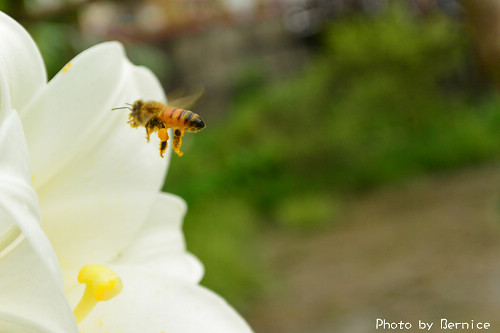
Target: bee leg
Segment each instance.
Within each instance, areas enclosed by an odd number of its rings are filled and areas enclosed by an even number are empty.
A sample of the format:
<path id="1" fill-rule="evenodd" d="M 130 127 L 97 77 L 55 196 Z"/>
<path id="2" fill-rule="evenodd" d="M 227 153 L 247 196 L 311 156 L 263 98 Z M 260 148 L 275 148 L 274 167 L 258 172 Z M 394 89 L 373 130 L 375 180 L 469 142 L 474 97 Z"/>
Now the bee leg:
<path id="1" fill-rule="evenodd" d="M 184 131 L 177 129 L 174 130 L 173 147 L 174 151 L 176 152 L 178 156 L 182 156 L 183 154 L 180 150 L 181 145 L 182 143 L 182 139 L 181 139 L 184 133 Z"/>
<path id="2" fill-rule="evenodd" d="M 130 113 L 129 115 L 129 120 L 127 122 L 132 128 L 136 128 L 138 127 L 134 119 Z"/>
<path id="3" fill-rule="evenodd" d="M 151 126 L 148 124 L 145 125 L 146 132 L 146 136 L 145 139 L 146 137 L 148 144 L 150 140 L 150 137 L 151 133 L 155 132 L 155 130 L 154 126 Z"/>
<path id="4" fill-rule="evenodd" d="M 162 128 L 158 130 L 158 136 L 161 142 L 160 143 L 160 155 L 162 158 L 168 146 L 167 142 L 169 138 L 167 129 L 166 128 Z"/>

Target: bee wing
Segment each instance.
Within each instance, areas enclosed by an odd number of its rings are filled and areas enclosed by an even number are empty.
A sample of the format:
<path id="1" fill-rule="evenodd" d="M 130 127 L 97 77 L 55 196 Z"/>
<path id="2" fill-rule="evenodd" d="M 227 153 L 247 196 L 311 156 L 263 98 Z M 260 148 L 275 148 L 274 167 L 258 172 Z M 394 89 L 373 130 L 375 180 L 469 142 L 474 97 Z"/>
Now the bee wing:
<path id="1" fill-rule="evenodd" d="M 150 121 L 154 116 L 153 114 L 146 114 L 148 115 L 143 115 L 142 118 L 143 123 L 146 123 Z"/>
<path id="2" fill-rule="evenodd" d="M 183 91 L 179 90 L 174 91 L 170 94 L 170 98 L 168 100 L 168 105 L 173 107 L 185 109 L 189 108 L 195 104 L 199 98 L 203 95 L 204 91 L 204 87 L 198 87 L 195 92 L 188 95 L 186 95 Z"/>

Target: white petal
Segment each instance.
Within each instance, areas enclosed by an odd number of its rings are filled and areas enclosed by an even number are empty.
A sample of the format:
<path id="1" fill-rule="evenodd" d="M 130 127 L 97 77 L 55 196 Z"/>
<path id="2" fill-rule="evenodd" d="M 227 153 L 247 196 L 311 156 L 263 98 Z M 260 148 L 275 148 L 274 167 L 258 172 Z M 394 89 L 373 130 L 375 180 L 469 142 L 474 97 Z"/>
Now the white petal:
<path id="1" fill-rule="evenodd" d="M 5 14 L 0 11 L 0 68 L 2 69 L 9 87 L 12 107 L 18 110 L 22 110 L 26 104 L 42 87 L 46 82 L 46 73 L 42 58 L 37 47 L 32 39 L 22 26 Z"/>
<path id="2" fill-rule="evenodd" d="M 49 330 L 53 332 L 77 332 L 76 325 L 65 296 L 57 260 L 46 237 L 39 226 L 39 215 L 36 195 L 30 186 L 27 150 L 20 121 L 15 110 L 3 111 L 0 117 L 0 215 L 4 233 L 0 243 L 0 305 L 0 332 L 11 332 L 14 327 L 19 331 L 33 332 L 37 327 L 42 331 Z"/>
<path id="3" fill-rule="evenodd" d="M 15 110 L 5 109 L 0 111 L 0 184 L 4 178 L 10 182 L 18 182 L 22 186 L 26 186 L 30 181 L 29 163 L 26 145 L 24 138 L 22 126 Z M 3 216 L 0 210 L 0 246 L 4 237 L 8 237 L 9 231 L 14 223 L 8 218 Z M 0 92 L 1 90 L 2 72 L 0 68 Z M 5 190 L 5 188 L 1 189 L 0 191 Z M 4 107 L 8 108 L 8 104 Z"/>
<path id="4" fill-rule="evenodd" d="M 124 287 L 122 294 L 107 302 L 99 304 L 80 325 L 81 331 L 97 333 L 112 332 L 135 333 L 135 332 L 150 333 L 166 332 L 173 333 L 236 333 L 251 332 L 250 328 L 240 315 L 221 298 L 212 292 L 198 285 L 175 279 L 166 279 L 161 276 L 133 268 L 112 267 L 122 279 Z"/>
<path id="5" fill-rule="evenodd" d="M 160 100 L 164 99 L 162 88 L 155 77 L 146 69 L 133 66 L 125 57 L 121 45 L 117 43 L 105 43 L 85 51 L 74 59 L 66 72 L 62 71 L 52 80 L 33 105 L 26 109 L 23 118 L 32 164 L 34 186 L 39 196 L 42 213 L 42 225 L 53 245 L 62 266 L 76 272 L 85 264 L 106 262 L 117 255 L 135 236 L 144 223 L 165 175 L 168 158 L 159 157 L 158 142 L 147 143 L 144 137 L 144 131 L 131 128 L 127 123 L 127 111 L 110 109 L 139 98 Z"/>
<path id="6" fill-rule="evenodd" d="M 48 328 L 41 326 L 42 324 L 33 321 L 28 318 L 5 312 L 0 312 L 0 331 L 3 332 L 28 333 L 54 333 L 54 331 Z"/>
<path id="7" fill-rule="evenodd" d="M 157 198 L 150 214 L 148 221 L 141 231 L 136 240 L 114 263 L 131 265 L 163 275 L 166 277 L 176 277 L 193 283 L 197 283 L 201 280 L 204 271 L 202 265 L 198 259 L 187 252 L 185 244 L 184 236 L 182 232 L 182 221 L 186 211 L 186 203 L 180 198 L 172 194 L 160 193 Z"/>
<path id="8" fill-rule="evenodd" d="M 52 271 L 54 275 L 58 275 L 60 270 L 56 259 L 45 237 L 38 224 L 40 217 L 36 195 L 30 185 L 30 178 L 28 154 L 26 144 L 24 140 L 23 131 L 20 120 L 15 110 L 4 111 L 0 123 L 0 217 L 2 218 L 0 226 L 5 235 L 12 235 L 12 227 L 16 226 L 22 231 L 39 253 L 45 263 Z"/>
<path id="9" fill-rule="evenodd" d="M 1 119 L 6 116 L 6 113 L 12 109 L 10 97 L 10 89 L 6 74 L 4 74 L 5 69 L 0 65 L 0 119 Z"/>
<path id="10" fill-rule="evenodd" d="M 61 333 L 78 332 L 77 326 L 64 293 L 63 287 L 53 276 L 25 237 L 21 236 L 12 244 L 12 248 L 8 248 L 0 253 L 0 295 L 0 332 L 42 332 Z"/>

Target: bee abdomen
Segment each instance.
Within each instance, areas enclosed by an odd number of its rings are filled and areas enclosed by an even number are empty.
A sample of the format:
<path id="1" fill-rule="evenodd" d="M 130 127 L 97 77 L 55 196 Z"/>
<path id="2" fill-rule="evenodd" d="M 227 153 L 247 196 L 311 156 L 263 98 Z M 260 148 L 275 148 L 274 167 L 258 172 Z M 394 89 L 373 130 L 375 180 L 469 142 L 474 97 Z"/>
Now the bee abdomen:
<path id="1" fill-rule="evenodd" d="M 162 119 L 168 127 L 180 128 L 184 130 L 193 131 L 197 131 L 205 127 L 204 123 L 200 116 L 193 112 L 185 109 L 172 108 L 167 112 L 164 113 Z"/>
<path id="2" fill-rule="evenodd" d="M 176 122 L 180 124 L 187 124 L 188 120 L 192 118 L 193 114 L 191 111 L 182 109 L 175 108 L 173 109 L 172 109 L 168 116 L 171 120 L 171 121 Z"/>
<path id="3" fill-rule="evenodd" d="M 191 131 L 197 131 L 202 129 L 205 128 L 205 124 L 204 122 L 198 114 L 192 113 L 192 117 L 189 119 L 189 123 L 188 125 Z"/>

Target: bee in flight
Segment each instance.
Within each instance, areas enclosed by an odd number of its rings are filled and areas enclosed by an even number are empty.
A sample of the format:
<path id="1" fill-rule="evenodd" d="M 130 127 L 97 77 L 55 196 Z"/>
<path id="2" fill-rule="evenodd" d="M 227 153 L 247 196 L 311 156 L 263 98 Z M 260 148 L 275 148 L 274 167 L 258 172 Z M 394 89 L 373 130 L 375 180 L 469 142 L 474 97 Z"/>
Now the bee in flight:
<path id="1" fill-rule="evenodd" d="M 159 102 L 136 100 L 133 104 L 126 107 L 121 107 L 112 109 L 129 109 L 130 111 L 128 123 L 132 128 L 145 127 L 147 136 L 145 138 L 149 141 L 151 133 L 157 132 L 160 140 L 160 156 L 163 157 L 167 147 L 167 142 L 169 138 L 167 128 L 173 128 L 173 148 L 179 157 L 183 155 L 180 149 L 184 132 L 197 132 L 205 127 L 205 124 L 199 115 L 191 111 L 166 105 Z"/>

